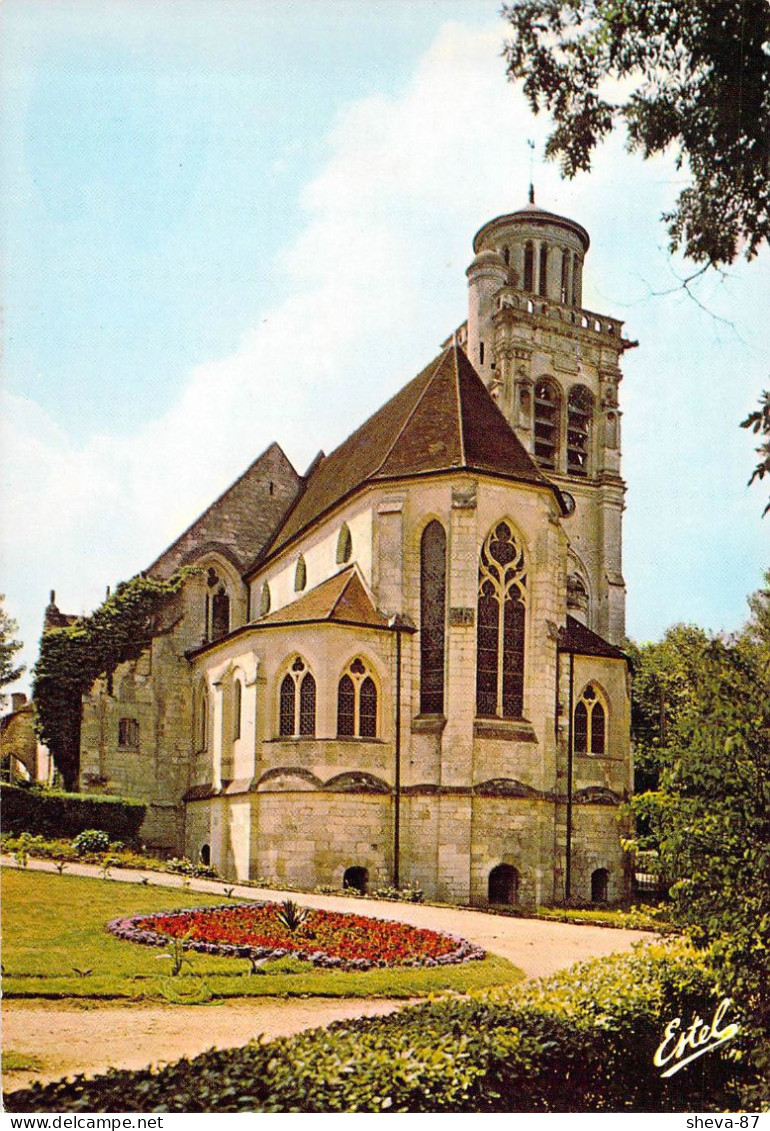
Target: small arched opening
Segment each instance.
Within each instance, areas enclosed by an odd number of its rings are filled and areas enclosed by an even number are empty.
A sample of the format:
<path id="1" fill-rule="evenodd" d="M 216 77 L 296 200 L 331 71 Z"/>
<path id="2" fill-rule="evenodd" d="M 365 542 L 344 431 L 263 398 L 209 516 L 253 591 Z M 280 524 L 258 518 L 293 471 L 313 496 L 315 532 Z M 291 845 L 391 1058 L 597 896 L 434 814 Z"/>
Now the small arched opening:
<path id="1" fill-rule="evenodd" d="M 609 870 L 605 868 L 600 868 L 593 871 L 591 878 L 591 899 L 592 903 L 606 903 L 608 900 Z"/>
<path id="2" fill-rule="evenodd" d="M 519 892 L 519 873 L 515 867 L 505 864 L 499 864 L 490 871 L 488 883 L 488 903 L 493 904 L 500 904 L 512 906 L 518 904 Z"/>
<path id="3" fill-rule="evenodd" d="M 346 869 L 343 876 L 343 888 L 356 890 L 362 894 L 366 893 L 369 878 L 367 868 L 360 866 L 351 866 Z"/>
<path id="4" fill-rule="evenodd" d="M 201 864 L 208 867 L 211 862 L 211 848 L 208 843 L 204 843 L 200 849 L 200 860 Z"/>

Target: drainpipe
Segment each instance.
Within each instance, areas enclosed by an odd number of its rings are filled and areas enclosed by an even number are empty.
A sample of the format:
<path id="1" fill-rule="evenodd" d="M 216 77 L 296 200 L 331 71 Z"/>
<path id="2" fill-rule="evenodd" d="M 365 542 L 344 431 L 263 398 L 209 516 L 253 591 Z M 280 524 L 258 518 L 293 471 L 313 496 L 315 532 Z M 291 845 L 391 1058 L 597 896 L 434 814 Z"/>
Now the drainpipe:
<path id="1" fill-rule="evenodd" d="M 567 766 L 567 795 L 566 818 L 566 857 L 565 880 L 565 900 L 569 901 L 571 894 L 571 862 L 572 826 L 573 774 L 574 741 L 573 722 L 574 681 L 574 653 L 569 652 L 569 704 Z"/>
<path id="2" fill-rule="evenodd" d="M 394 786 L 394 830 L 393 853 L 393 884 L 397 890 L 400 885 L 400 812 L 401 790 L 401 632 L 398 623 L 394 620 L 394 625 L 396 632 L 396 692 L 395 715 L 395 763 Z"/>

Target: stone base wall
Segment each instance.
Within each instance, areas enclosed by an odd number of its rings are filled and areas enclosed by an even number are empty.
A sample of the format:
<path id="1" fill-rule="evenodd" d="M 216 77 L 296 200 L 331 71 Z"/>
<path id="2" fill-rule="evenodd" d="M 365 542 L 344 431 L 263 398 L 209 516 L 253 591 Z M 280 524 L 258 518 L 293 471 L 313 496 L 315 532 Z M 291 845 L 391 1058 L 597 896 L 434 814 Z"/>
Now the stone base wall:
<path id="1" fill-rule="evenodd" d="M 320 886 L 341 887 L 347 868 L 365 868 L 370 890 L 393 882 L 393 796 L 311 791 L 252 792 L 187 803 L 186 854 L 196 860 L 207 844 L 212 864 L 228 879 L 263 879 L 310 889 Z M 563 901 L 565 864 L 564 806 L 541 798 L 480 797 L 459 791 L 454 793 L 406 794 L 401 801 L 399 881 L 402 887 L 417 886 L 431 899 L 483 907 L 490 904 L 490 874 L 501 869 L 515 872 L 516 903 L 526 906 Z M 573 805 L 572 866 L 572 899 L 588 902 L 592 896 L 592 877 L 597 870 L 607 869 L 607 899 L 617 900 L 627 893 L 617 805 Z"/>

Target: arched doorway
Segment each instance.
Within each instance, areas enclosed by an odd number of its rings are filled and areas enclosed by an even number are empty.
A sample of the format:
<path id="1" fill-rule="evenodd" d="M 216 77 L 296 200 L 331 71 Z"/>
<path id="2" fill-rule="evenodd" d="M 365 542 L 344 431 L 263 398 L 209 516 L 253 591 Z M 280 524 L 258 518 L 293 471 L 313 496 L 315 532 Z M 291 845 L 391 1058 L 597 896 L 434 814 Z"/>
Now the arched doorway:
<path id="1" fill-rule="evenodd" d="M 519 873 L 515 867 L 505 864 L 499 864 L 490 871 L 488 883 L 488 903 L 495 904 L 514 905 L 518 904 L 519 884 Z"/>
<path id="2" fill-rule="evenodd" d="M 609 873 L 606 868 L 596 869 L 592 874 L 591 879 L 591 901 L 594 903 L 606 903 L 608 900 L 608 893 Z"/>
<path id="3" fill-rule="evenodd" d="M 201 846 L 200 853 L 200 860 L 202 865 L 209 866 L 211 862 L 211 849 L 209 843 L 205 843 Z"/>
<path id="4" fill-rule="evenodd" d="M 357 890 L 362 894 L 366 893 L 368 882 L 368 871 L 365 867 L 353 866 L 346 869 L 343 878 L 343 888 L 348 888 Z"/>

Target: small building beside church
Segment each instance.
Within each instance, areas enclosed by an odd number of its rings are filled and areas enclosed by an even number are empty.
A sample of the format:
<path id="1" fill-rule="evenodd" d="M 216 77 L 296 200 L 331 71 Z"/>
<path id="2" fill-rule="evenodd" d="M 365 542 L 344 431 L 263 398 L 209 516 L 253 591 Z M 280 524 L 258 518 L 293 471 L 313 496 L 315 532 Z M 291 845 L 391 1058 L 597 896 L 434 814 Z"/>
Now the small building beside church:
<path id="1" fill-rule="evenodd" d="M 624 484 L 620 474 L 619 359 L 627 343 L 620 321 L 582 308 L 582 271 L 590 237 L 580 225 L 530 204 L 484 225 L 475 237 L 469 280 L 469 316 L 432 361 L 330 455 L 320 454 L 302 476 L 274 443 L 146 572 L 167 579 L 182 565 L 196 567 L 140 657 L 97 681 L 83 700 L 79 788 L 137 798 L 147 805 L 145 842 L 209 862 L 231 879 L 266 877 L 303 887 L 417 885 L 429 898 L 476 905 L 614 900 L 627 890 L 621 807 L 631 788 L 629 670 L 623 651 L 625 591 L 621 560 Z M 61 614 L 49 605 L 51 627 Z"/>

